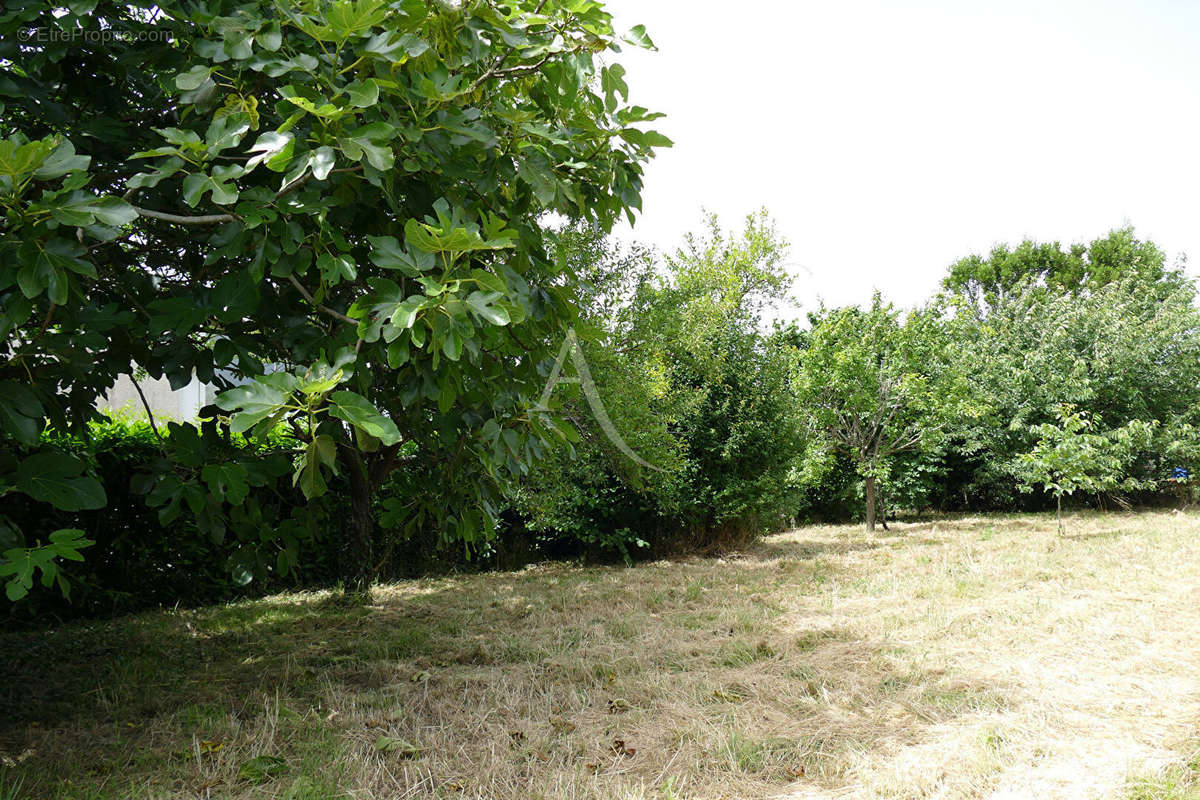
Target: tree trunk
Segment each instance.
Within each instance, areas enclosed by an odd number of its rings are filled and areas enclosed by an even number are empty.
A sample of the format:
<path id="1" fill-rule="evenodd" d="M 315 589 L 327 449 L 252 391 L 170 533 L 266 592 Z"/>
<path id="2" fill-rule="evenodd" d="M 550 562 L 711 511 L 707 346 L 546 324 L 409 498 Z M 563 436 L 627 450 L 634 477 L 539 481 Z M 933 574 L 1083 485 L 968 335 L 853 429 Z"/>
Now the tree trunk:
<path id="1" fill-rule="evenodd" d="M 888 497 L 882 485 L 877 485 L 876 489 L 877 501 L 877 517 L 880 525 L 885 532 L 890 530 L 887 524 L 888 504 Z"/>
<path id="2" fill-rule="evenodd" d="M 873 532 L 875 529 L 876 513 L 876 480 L 874 476 L 869 476 L 864 479 L 864 488 L 866 507 L 865 527 L 868 532 Z"/>
<path id="3" fill-rule="evenodd" d="M 1062 518 L 1062 498 L 1060 493 L 1057 497 L 1057 505 L 1056 516 L 1058 533 L 1063 535 L 1064 529 Z"/>
<path id="4" fill-rule="evenodd" d="M 371 507 L 372 494 L 368 471 L 361 457 L 356 454 L 350 459 L 347 470 L 350 486 L 351 512 L 345 523 L 345 536 L 342 549 L 340 569 L 346 593 L 362 594 L 368 590 L 374 577 L 373 550 L 374 523 Z"/>

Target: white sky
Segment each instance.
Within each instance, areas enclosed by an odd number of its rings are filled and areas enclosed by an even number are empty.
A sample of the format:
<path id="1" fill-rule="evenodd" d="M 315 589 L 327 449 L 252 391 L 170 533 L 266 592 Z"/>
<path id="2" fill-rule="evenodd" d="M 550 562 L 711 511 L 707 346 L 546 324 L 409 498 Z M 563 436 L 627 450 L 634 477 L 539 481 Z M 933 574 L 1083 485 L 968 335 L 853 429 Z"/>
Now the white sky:
<path id="1" fill-rule="evenodd" d="M 1089 0 L 1085 2 L 934 0 L 802 0 L 607 0 L 621 30 L 643 22 L 659 49 L 653 53 L 629 47 L 616 59 L 627 68 L 632 101 L 669 115 L 654 126 L 676 142 L 647 167 L 644 211 L 631 237 L 666 250 L 678 245 L 684 232 L 700 228 L 702 206 L 719 214 L 726 227 L 740 226 L 745 214 L 765 205 L 789 243 L 799 305 L 866 303 L 875 286 L 900 306 L 917 304 L 933 292 L 949 264 L 961 256 L 1029 236 L 1042 240 L 1086 241 L 1128 221 L 1172 256 L 1193 253 L 1191 274 L 1200 266 L 1200 3 L 1186 0 Z"/>

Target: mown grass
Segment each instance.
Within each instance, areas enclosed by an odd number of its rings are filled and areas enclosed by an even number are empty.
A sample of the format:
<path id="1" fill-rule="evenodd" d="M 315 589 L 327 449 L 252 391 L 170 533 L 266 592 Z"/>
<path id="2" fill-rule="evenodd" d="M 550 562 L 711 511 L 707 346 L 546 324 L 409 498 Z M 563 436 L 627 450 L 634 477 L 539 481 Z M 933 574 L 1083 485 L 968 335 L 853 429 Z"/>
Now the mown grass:
<path id="1" fill-rule="evenodd" d="M 393 798 L 1112 797 L 1127 800 L 1198 800 L 1200 707 L 1200 516 L 1147 513 L 1073 517 L 1063 538 L 1049 516 L 997 516 L 905 524 L 879 537 L 848 527 L 807 528 L 771 538 L 736 557 L 651 563 L 632 569 L 545 565 L 516 572 L 422 580 L 376 588 L 369 606 L 350 607 L 323 593 L 295 594 L 193 611 L 162 612 L 47 631 L 0 634 L 0 800 L 36 798 L 198 798 L 320 800 Z"/>
<path id="2" fill-rule="evenodd" d="M 1125 792 L 1125 800 L 1200 800 L 1200 737 L 1177 748 L 1184 757 L 1170 761 L 1165 765 L 1153 770 L 1148 770 L 1132 775 L 1128 781 Z"/>

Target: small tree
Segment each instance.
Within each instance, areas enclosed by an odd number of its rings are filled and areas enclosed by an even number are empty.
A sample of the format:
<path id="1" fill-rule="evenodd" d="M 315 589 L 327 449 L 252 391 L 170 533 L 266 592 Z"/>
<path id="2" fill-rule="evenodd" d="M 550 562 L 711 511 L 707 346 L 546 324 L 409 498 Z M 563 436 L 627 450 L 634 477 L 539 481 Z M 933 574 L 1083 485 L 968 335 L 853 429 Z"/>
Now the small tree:
<path id="1" fill-rule="evenodd" d="M 1043 423 L 1034 429 L 1040 438 L 1032 451 L 1021 455 L 1019 462 L 1022 491 L 1030 492 L 1037 483 L 1056 498 L 1056 518 L 1059 532 L 1063 533 L 1062 498 L 1080 490 L 1095 494 L 1116 489 L 1136 489 L 1145 484 L 1127 475 L 1127 469 L 1132 456 L 1137 449 L 1148 444 L 1157 423 L 1134 420 L 1119 428 L 1105 433 L 1092 433 L 1094 420 L 1085 412 L 1077 410 L 1073 404 L 1061 404 L 1057 410 L 1058 424 Z"/>
<path id="2" fill-rule="evenodd" d="M 573 540 L 628 556 L 634 547 L 667 548 L 678 542 L 699 549 L 724 547 L 780 525 L 790 507 L 786 496 L 791 465 L 800 451 L 794 399 L 788 391 L 797 353 L 786 334 L 763 332 L 763 308 L 784 298 L 789 283 L 783 265 L 787 248 L 764 212 L 749 217 L 742 232 L 723 231 L 711 216 L 705 231 L 687 237 L 683 248 L 659 261 L 640 251 L 618 253 L 596 230 L 570 231 L 560 238 L 561 256 L 577 263 L 592 291 L 585 294 L 579 328 L 601 332 L 583 348 L 609 416 L 634 450 L 657 469 L 645 469 L 612 443 L 577 390 L 564 387 L 553 396 L 583 435 L 574 458 L 562 451 L 532 469 L 519 505 L 533 529 L 546 539 Z"/>
<path id="3" fill-rule="evenodd" d="M 879 484 L 888 461 L 897 454 L 926 447 L 939 436 L 949 412 L 960 396 L 939 355 L 944 337 L 934 318 L 917 313 L 902 322 L 897 311 L 876 293 L 870 309 L 845 308 L 816 319 L 798 375 L 797 392 L 818 447 L 813 448 L 813 458 L 821 449 L 820 444 L 843 449 L 853 460 L 863 481 L 866 530 L 874 531 Z"/>

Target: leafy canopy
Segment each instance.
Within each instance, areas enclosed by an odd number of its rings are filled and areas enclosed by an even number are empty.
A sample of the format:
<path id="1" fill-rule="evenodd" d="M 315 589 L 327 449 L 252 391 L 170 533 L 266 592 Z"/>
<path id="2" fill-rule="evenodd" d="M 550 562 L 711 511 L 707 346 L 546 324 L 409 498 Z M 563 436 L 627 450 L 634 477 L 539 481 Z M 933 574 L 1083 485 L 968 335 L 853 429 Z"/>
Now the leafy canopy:
<path id="1" fill-rule="evenodd" d="M 93 0 L 54 7 L 35 0 L 14 0 L 0 11 L 0 380 L 0 491 L 23 491 L 52 504 L 104 501 L 75 466 L 45 461 L 37 440 L 44 423 L 85 434 L 97 400 L 120 375 L 142 370 L 179 388 L 196 376 L 222 390 L 216 408 L 205 409 L 220 430 L 260 437 L 281 427 L 292 434 L 295 484 L 310 498 L 322 494 L 331 475 L 346 475 L 355 498 L 348 561 L 361 581 L 370 577 L 376 494 L 398 479 L 405 493 L 387 505 L 382 520 L 394 530 L 437 529 L 445 538 L 478 541 L 492 529 L 499 492 L 561 436 L 561 422 L 530 410 L 545 359 L 575 317 L 575 282 L 546 253 L 540 220 L 548 211 L 605 227 L 640 207 L 642 164 L 670 140 L 643 126 L 660 115 L 630 103 L 624 69 L 608 58 L 622 43 L 600 3 L 561 0 L 452 4 L 414 0 L 311 0 L 282 4 L 260 0 L 178 0 L 154 5 Z M 174 515 L 188 497 L 199 529 L 214 536 L 240 524 L 245 493 L 236 465 L 224 465 L 219 479 L 185 436 L 163 443 L 172 467 L 148 486 L 150 500 Z M 3 540 L 26 547 L 23 534 L 0 518 Z M 78 31 L 118 30 L 120 37 L 80 37 Z M 653 46 L 637 28 L 627 41 Z M 244 535 L 272 541 L 252 527 Z"/>
<path id="2" fill-rule="evenodd" d="M 1165 475 L 1162 460 L 1169 454 L 1176 464 L 1195 464 L 1195 429 L 1200 411 L 1200 315 L 1191 281 L 1170 272 L 1150 281 L 1131 275 L 1087 291 L 1050 290 L 1031 279 L 1016 284 L 1003 296 L 997 296 L 986 317 L 977 317 L 969 299 L 959 294 L 944 294 L 931 309 L 946 321 L 949 357 L 967 377 L 979 415 L 956 419 L 947 432 L 961 469 L 948 481 L 983 507 L 1011 507 L 1019 498 L 1020 455 L 1031 451 L 1039 439 L 1038 426 L 1059 424 L 1060 407 L 1067 403 L 1088 416 L 1095 429 L 1113 430 L 1132 420 L 1159 421 L 1152 441 L 1128 463 L 1129 474 L 1142 482 Z"/>
<path id="3" fill-rule="evenodd" d="M 748 218 L 742 231 L 724 231 L 711 216 L 702 232 L 688 237 L 683 248 L 664 258 L 640 249 L 622 251 L 595 229 L 568 230 L 559 235 L 557 252 L 586 278 L 581 326 L 598 332 L 593 343 L 585 345 L 586 358 L 612 422 L 633 449 L 658 469 L 644 471 L 603 435 L 584 399 L 566 387 L 554 393 L 567 415 L 579 421 L 581 438 L 573 458 L 561 451 L 531 471 L 517 505 L 543 540 L 581 541 L 586 547 L 628 555 L 640 546 L 661 552 L 683 541 L 689 549 L 728 546 L 778 524 L 787 512 L 786 483 L 799 447 L 795 402 L 787 388 L 796 354 L 786 337 L 764 331 L 763 310 L 782 299 L 790 283 L 783 267 L 787 247 L 764 212 Z"/>
<path id="4" fill-rule="evenodd" d="M 815 315 L 796 379 L 796 394 L 814 443 L 808 454 L 809 466 L 810 480 L 814 480 L 833 463 L 833 457 L 838 451 L 848 456 L 865 482 L 867 527 L 874 526 L 876 483 L 887 474 L 891 459 L 900 454 L 934 446 L 943 436 L 949 419 L 973 412 L 961 375 L 946 358 L 946 332 L 935 316 L 916 312 L 902 320 L 898 311 L 876 294 L 869 308 L 848 307 Z"/>
<path id="5" fill-rule="evenodd" d="M 1040 485 L 1057 498 L 1061 530 L 1061 498 L 1079 491 L 1095 494 L 1119 488 L 1128 490 L 1138 488 L 1139 482 L 1127 476 L 1128 463 L 1136 451 L 1147 446 L 1158 423 L 1132 420 L 1113 430 L 1100 433 L 1092 432 L 1093 422 L 1088 415 L 1069 404 L 1063 404 L 1057 411 L 1057 424 L 1045 423 L 1034 429 L 1040 438 L 1034 448 L 1019 458 L 1022 491 L 1031 491 L 1035 485 Z"/>
<path id="6" fill-rule="evenodd" d="M 1167 269 L 1165 255 L 1154 243 L 1138 239 L 1132 227 L 1123 227 L 1087 244 L 1077 243 L 1065 248 L 1058 242 L 1039 243 L 1028 239 L 1015 246 L 998 245 L 986 256 L 974 254 L 952 263 L 943 284 L 944 291 L 962 298 L 979 318 L 985 317 L 1008 297 L 1020 292 L 1022 286 L 1038 286 L 1052 294 L 1065 293 L 1075 296 L 1094 292 L 1111 283 L 1126 280 L 1135 280 L 1147 286 L 1181 287 L 1187 282 L 1180 271 Z"/>

